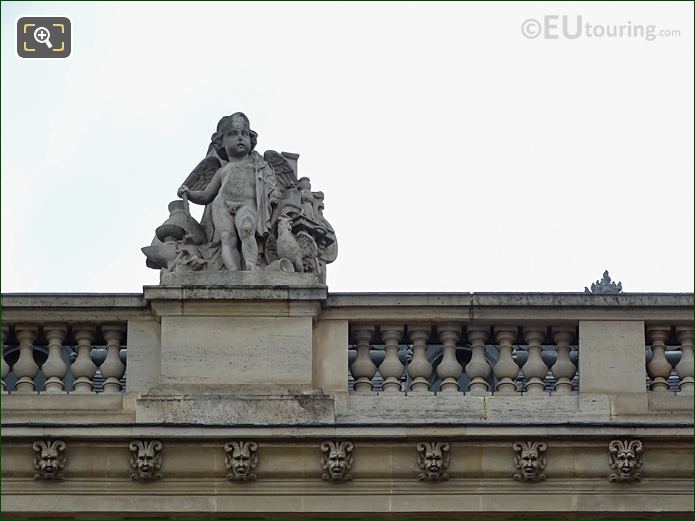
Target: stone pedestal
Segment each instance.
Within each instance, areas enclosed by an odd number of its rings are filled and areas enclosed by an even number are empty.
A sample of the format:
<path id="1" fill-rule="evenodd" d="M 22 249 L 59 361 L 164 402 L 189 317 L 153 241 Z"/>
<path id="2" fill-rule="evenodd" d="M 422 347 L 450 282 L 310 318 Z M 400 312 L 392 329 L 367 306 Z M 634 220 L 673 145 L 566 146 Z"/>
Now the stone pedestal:
<path id="1" fill-rule="evenodd" d="M 152 312 L 153 321 L 140 321 L 129 330 L 130 360 L 138 360 L 138 367 L 128 379 L 129 389 L 144 393 L 139 400 L 137 422 L 228 424 L 242 424 L 253 418 L 254 423 L 287 424 L 332 421 L 334 417 L 334 402 L 327 393 L 344 387 L 345 374 L 326 375 L 321 369 L 332 354 L 317 351 L 315 336 L 335 337 L 342 356 L 346 358 L 347 328 L 343 321 L 336 324 L 337 335 L 323 327 L 317 332 L 314 324 L 327 297 L 327 286 L 306 282 L 316 282 L 304 274 L 266 273 L 233 273 L 238 284 L 225 286 L 199 285 L 146 287 L 143 292 Z M 331 376 L 342 381 L 333 383 Z"/>

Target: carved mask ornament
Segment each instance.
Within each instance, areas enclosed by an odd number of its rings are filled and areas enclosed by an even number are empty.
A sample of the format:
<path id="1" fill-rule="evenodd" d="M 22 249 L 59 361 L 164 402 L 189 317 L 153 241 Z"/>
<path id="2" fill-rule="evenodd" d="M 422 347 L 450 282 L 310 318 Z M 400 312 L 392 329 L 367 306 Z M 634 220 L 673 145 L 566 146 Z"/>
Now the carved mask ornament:
<path id="1" fill-rule="evenodd" d="M 253 473 L 258 462 L 257 449 L 258 451 L 258 443 L 251 441 L 235 441 L 224 444 L 225 458 L 225 463 L 227 470 L 231 471 L 225 477 L 231 481 L 240 481 L 255 480 L 257 476 Z"/>
<path id="2" fill-rule="evenodd" d="M 418 461 L 418 465 L 422 472 L 418 474 L 418 479 L 430 481 L 444 480 L 449 478 L 449 474 L 445 472 L 448 468 L 450 459 L 449 454 L 450 444 L 445 442 L 423 442 L 417 444 L 417 449 L 419 453 Z"/>
<path id="3" fill-rule="evenodd" d="M 342 481 L 352 480 L 352 476 L 349 472 L 353 463 L 352 451 L 354 446 L 352 442 L 346 441 L 323 441 L 320 446 L 322 452 L 321 465 L 324 472 L 322 476 L 323 480 Z"/>
<path id="4" fill-rule="evenodd" d="M 641 441 L 637 440 L 612 440 L 609 444 L 610 464 L 610 468 L 617 471 L 609 475 L 609 481 L 614 482 L 619 481 L 628 482 L 642 479 L 639 472 L 643 464 L 643 445 Z"/>
<path id="5" fill-rule="evenodd" d="M 161 453 L 163 446 L 162 442 L 158 440 L 133 440 L 128 447 L 131 453 L 130 464 L 131 469 L 134 471 L 131 475 L 131 479 L 137 481 L 152 481 L 161 479 L 161 475 L 158 471 L 160 470 L 162 463 L 162 455 Z"/>
<path id="6" fill-rule="evenodd" d="M 64 478 L 62 471 L 67 461 L 65 453 L 66 443 L 60 440 L 40 440 L 34 442 L 32 446 L 35 453 L 34 458 L 34 466 L 37 472 L 34 476 L 34 479 L 41 480 L 60 480 Z"/>
<path id="7" fill-rule="evenodd" d="M 514 480 L 535 482 L 543 480 L 547 477 L 544 473 L 547 461 L 545 453 L 547 449 L 547 444 L 540 442 L 531 441 L 533 442 L 518 442 L 513 444 L 513 449 L 515 453 L 514 463 L 515 467 L 519 472 L 513 475 Z"/>

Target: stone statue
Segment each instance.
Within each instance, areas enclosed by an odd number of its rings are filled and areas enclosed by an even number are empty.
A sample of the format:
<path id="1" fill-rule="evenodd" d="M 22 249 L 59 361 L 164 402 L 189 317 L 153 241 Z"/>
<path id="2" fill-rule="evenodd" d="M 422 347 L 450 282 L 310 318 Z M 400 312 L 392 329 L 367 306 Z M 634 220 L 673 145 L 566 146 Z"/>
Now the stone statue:
<path id="1" fill-rule="evenodd" d="M 211 139 L 207 154 L 179 188 L 177 194 L 182 199 L 169 204 L 170 217 L 158 228 L 151 245 L 142 249 L 147 258 L 147 266 L 165 273 L 245 271 L 277 271 L 315 274 L 318 281 L 325 284 L 325 265 L 337 259 L 337 243 L 334 230 L 323 215 L 323 192 L 312 192 L 309 177 L 297 179 L 296 162 L 298 155 L 268 151 L 262 156 L 255 150 L 258 134 L 251 129 L 249 119 L 240 112 L 221 118 Z M 206 206 L 199 224 L 191 215 L 188 207 L 189 202 Z"/>

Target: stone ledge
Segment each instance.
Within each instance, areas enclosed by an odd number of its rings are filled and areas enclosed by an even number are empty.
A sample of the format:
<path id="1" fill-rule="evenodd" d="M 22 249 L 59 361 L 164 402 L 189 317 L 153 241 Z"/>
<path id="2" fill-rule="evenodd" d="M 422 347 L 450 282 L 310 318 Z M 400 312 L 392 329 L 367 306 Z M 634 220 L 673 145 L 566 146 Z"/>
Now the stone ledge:
<path id="1" fill-rule="evenodd" d="M 654 425 L 649 423 L 621 422 L 564 422 L 541 424 L 501 424 L 497 422 L 475 423 L 464 425 L 438 424 L 424 424 L 404 426 L 390 424 L 352 425 L 343 423 L 292 425 L 282 425 L 276 424 L 263 426 L 243 424 L 229 425 L 197 425 L 178 423 L 167 424 L 145 423 L 136 424 L 131 421 L 127 423 L 98 424 L 92 423 L 3 423 L 3 439 L 10 440 L 40 436 L 50 431 L 52 437 L 69 437 L 75 439 L 99 439 L 104 440 L 133 437 L 155 437 L 174 441 L 191 439 L 208 440 L 238 437 L 272 441 L 280 438 L 295 439 L 319 439 L 327 437 L 343 437 L 359 439 L 380 440 L 434 438 L 438 439 L 455 438 L 462 440 L 510 441 L 523 437 L 548 437 L 556 440 L 580 439 L 584 442 L 611 437 L 637 437 L 653 440 L 682 441 L 691 444 L 693 436 L 693 426 L 682 422 L 670 422 Z"/>
<path id="2" fill-rule="evenodd" d="M 196 430 L 242 428 L 246 431 L 257 428 L 261 432 L 267 427 L 295 430 L 305 423 L 308 430 L 325 426 L 348 432 L 370 433 L 375 430 L 400 435 L 429 428 L 455 433 L 494 432 L 502 433 L 511 428 L 558 434 L 591 428 L 600 431 L 615 429 L 630 430 L 640 429 L 667 435 L 693 428 L 692 398 L 688 396 L 651 396 L 655 393 L 645 393 L 637 405 L 629 395 L 510 396 L 475 397 L 469 396 L 368 396 L 339 393 L 329 394 L 300 385 L 258 385 L 200 386 L 194 385 L 155 389 L 149 394 L 89 395 L 11 394 L 2 396 L 2 421 L 4 428 L 37 425 L 65 426 L 71 428 L 106 423 L 119 427 L 158 424 L 179 425 L 191 432 Z"/>
<path id="3" fill-rule="evenodd" d="M 37 394 L 12 393 L 2 395 L 2 425 L 19 423 L 28 425 L 35 424 L 87 423 L 92 424 L 108 424 L 129 422 L 135 419 L 134 401 L 135 395 L 119 394 L 108 395 L 100 394 L 49 394 L 45 393 Z"/>
<path id="4" fill-rule="evenodd" d="M 205 518 L 265 518 L 317 518 L 372 519 L 422 517 L 429 519 L 501 519 L 518 518 L 521 511 L 525 519 L 591 518 L 596 519 L 645 519 L 645 514 L 651 519 L 691 519 L 693 497 L 691 480 L 671 480 L 651 484 L 641 483 L 628 487 L 611 485 L 605 480 L 580 480 L 574 479 L 551 486 L 545 484 L 506 483 L 472 480 L 463 487 L 454 482 L 433 484 L 425 483 L 405 484 L 389 481 L 357 485 L 353 482 L 338 485 L 314 480 L 299 481 L 294 485 L 278 482 L 264 486 L 260 481 L 239 484 L 210 481 L 198 484 L 191 480 L 174 483 L 131 483 L 120 487 L 116 481 L 104 481 L 91 486 L 88 481 L 49 483 L 3 481 L 3 512 L 12 519 L 41 518 L 40 512 L 62 513 L 86 519 L 113 519 L 114 513 L 140 519 L 154 516 L 178 519 Z"/>
<path id="5" fill-rule="evenodd" d="M 136 403 L 136 423 L 188 423 L 233 425 L 248 424 L 251 418 L 255 426 L 283 424 L 294 425 L 305 424 L 333 424 L 335 417 L 335 403 L 329 395 L 317 394 L 235 396 L 229 395 L 205 395 L 201 396 L 181 395 L 149 395 L 139 398 Z"/>
<path id="6" fill-rule="evenodd" d="M 1 295 L 3 308 L 76 308 L 144 308 L 146 304 L 142 294 L 131 293 L 123 294 L 95 293 L 6 293 Z"/>
<path id="7" fill-rule="evenodd" d="M 667 421 L 693 425 L 692 396 L 674 396 L 650 397 L 653 393 L 625 394 L 588 394 L 528 396 L 514 395 L 496 395 L 484 397 L 467 396 L 365 395 L 336 393 L 336 422 L 341 423 L 387 424 L 396 421 L 404 425 L 426 422 L 432 425 L 462 423 L 532 425 L 544 424 L 551 425 L 584 422 L 604 423 L 623 422 L 642 424 L 664 425 Z"/>
<path id="8" fill-rule="evenodd" d="M 172 286 L 168 287 L 144 286 L 144 296 L 147 301 L 168 300 L 184 301 L 197 300 L 309 300 L 325 301 L 328 293 L 327 286 L 277 285 L 271 286 L 253 285 L 243 286 Z"/>
<path id="9" fill-rule="evenodd" d="M 614 295 L 576 293 L 502 293 L 446 293 L 401 293 L 395 292 L 385 293 L 352 292 L 348 293 L 330 293 L 327 305 L 340 307 L 355 306 L 484 306 L 511 306 L 592 307 L 693 307 L 694 300 L 692 293 L 625 293 Z"/>

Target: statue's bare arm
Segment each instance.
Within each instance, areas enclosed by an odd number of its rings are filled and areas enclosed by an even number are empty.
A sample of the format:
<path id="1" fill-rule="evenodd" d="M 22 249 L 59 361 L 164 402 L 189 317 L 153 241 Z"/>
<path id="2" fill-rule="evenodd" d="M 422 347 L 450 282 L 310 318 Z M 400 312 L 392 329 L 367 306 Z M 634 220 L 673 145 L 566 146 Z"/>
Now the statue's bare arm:
<path id="1" fill-rule="evenodd" d="M 179 198 L 186 192 L 190 201 L 197 204 L 204 205 L 211 203 L 219 191 L 221 186 L 221 181 L 220 170 L 218 170 L 213 177 L 205 189 L 200 191 L 190 191 L 187 186 L 184 185 L 179 188 L 178 192 Z"/>

